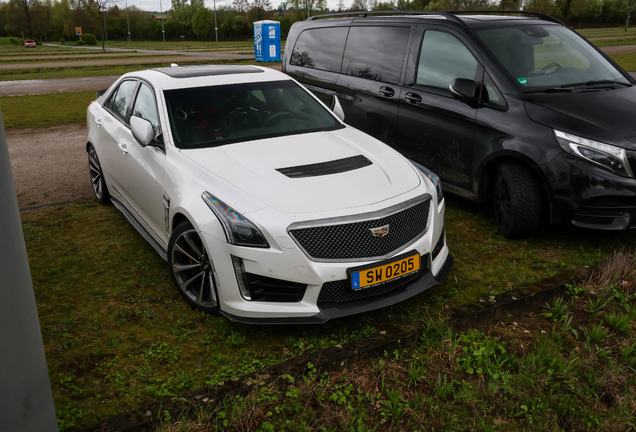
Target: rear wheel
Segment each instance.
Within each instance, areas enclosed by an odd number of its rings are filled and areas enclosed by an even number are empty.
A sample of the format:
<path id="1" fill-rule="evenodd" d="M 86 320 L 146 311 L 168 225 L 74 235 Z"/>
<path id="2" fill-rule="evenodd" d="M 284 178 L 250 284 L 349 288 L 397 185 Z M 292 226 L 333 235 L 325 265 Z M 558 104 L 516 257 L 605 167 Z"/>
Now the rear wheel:
<path id="1" fill-rule="evenodd" d="M 530 169 L 518 163 L 505 163 L 498 168 L 495 175 L 493 191 L 493 203 L 494 213 L 499 232 L 506 237 L 512 239 L 530 237 L 534 235 L 539 231 L 541 220 L 542 208 L 540 186 L 538 179 Z"/>
<path id="2" fill-rule="evenodd" d="M 98 202 L 104 204 L 108 204 L 110 201 L 110 195 L 106 184 L 104 178 L 102 169 L 94 147 L 93 145 L 89 145 L 88 152 L 89 173 L 94 194 Z"/>
<path id="3" fill-rule="evenodd" d="M 200 237 L 192 225 L 188 221 L 180 223 L 172 234 L 168 246 L 168 261 L 171 275 L 176 287 L 182 296 L 193 308 L 202 310 L 208 313 L 217 313 L 219 309 L 217 292 L 215 287 L 214 268 L 208 253 Z"/>

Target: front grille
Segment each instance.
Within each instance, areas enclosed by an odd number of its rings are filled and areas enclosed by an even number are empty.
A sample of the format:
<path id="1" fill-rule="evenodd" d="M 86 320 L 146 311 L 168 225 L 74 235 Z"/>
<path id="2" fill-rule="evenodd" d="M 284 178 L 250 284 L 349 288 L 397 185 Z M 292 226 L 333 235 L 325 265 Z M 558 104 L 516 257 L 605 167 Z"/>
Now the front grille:
<path id="1" fill-rule="evenodd" d="M 421 202 L 391 215 L 375 219 L 371 219 L 359 222 L 295 229 L 289 231 L 290 235 L 299 243 L 311 259 L 322 260 L 333 260 L 375 258 L 387 256 L 399 250 L 423 234 L 426 230 L 430 205 L 430 197 Z M 388 233 L 382 237 L 377 237 L 372 235 L 371 229 L 382 227 L 389 225 Z"/>
<path id="2" fill-rule="evenodd" d="M 355 291 L 351 288 L 351 284 L 349 280 L 342 280 L 324 283 L 322 287 L 317 302 L 320 303 L 334 302 L 338 303 L 343 302 L 371 297 L 387 293 L 403 285 L 420 277 L 422 273 L 428 271 L 425 260 L 422 259 L 421 268 L 419 272 L 404 277 L 397 280 L 387 282 L 381 285 L 370 288 L 357 290 Z"/>

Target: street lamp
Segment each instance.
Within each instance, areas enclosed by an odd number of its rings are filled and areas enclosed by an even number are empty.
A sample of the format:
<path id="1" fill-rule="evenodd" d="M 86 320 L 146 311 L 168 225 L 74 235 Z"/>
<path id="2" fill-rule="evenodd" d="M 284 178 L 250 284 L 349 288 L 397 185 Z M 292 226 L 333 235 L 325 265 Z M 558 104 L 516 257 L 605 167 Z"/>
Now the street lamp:
<path id="1" fill-rule="evenodd" d="M 214 8 L 215 26 L 215 32 L 216 44 L 218 47 L 218 34 L 217 21 L 216 8 L 216 4 L 215 0 L 214 1 Z"/>
<path id="2" fill-rule="evenodd" d="M 165 43 L 165 38 L 164 23 L 164 19 L 162 9 L 162 1 L 160 0 L 160 7 L 161 19 L 162 29 L 163 43 Z"/>
<path id="3" fill-rule="evenodd" d="M 128 34 L 128 45 L 130 49 L 131 37 L 130 30 L 128 13 L 127 4 L 127 0 L 125 1 L 126 13 L 127 20 Z"/>

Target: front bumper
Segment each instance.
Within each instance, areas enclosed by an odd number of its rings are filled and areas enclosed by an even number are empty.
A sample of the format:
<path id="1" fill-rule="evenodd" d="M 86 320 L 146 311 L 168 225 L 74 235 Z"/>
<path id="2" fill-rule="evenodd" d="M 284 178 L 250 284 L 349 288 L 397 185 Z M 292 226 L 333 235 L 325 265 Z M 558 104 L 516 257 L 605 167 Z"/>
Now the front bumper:
<path id="1" fill-rule="evenodd" d="M 636 179 L 621 177 L 563 152 L 547 165 L 543 166 L 544 171 L 552 187 L 554 195 L 552 202 L 552 221 L 556 223 L 563 222 L 569 222 L 578 227 L 605 230 L 623 230 L 636 228 Z M 632 166 L 636 166 L 636 152 L 629 152 L 629 158 Z"/>
<path id="2" fill-rule="evenodd" d="M 307 317 L 263 318 L 252 318 L 233 315 L 221 310 L 221 314 L 233 321 L 246 324 L 268 324 L 272 325 L 297 324 L 322 324 L 332 319 L 363 313 L 394 305 L 413 297 L 445 281 L 454 263 L 453 255 L 448 255 L 438 274 L 434 276 L 428 268 L 423 269 L 422 274 L 416 279 L 385 294 L 355 301 L 339 303 L 319 303 L 320 312 L 315 315 Z"/>

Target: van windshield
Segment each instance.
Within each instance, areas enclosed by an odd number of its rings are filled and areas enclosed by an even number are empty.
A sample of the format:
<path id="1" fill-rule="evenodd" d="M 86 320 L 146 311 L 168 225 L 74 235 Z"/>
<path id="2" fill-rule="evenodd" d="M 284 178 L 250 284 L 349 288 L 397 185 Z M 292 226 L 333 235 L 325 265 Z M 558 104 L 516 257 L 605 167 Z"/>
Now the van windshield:
<path id="1" fill-rule="evenodd" d="M 614 81 L 626 85 L 630 85 L 621 73 L 583 39 L 567 28 L 556 25 L 524 25 L 522 26 L 477 30 L 477 34 L 512 76 L 524 87 L 557 87 L 595 82 L 609 82 Z"/>
<path id="2" fill-rule="evenodd" d="M 304 133 L 338 129 L 343 127 L 332 114 L 303 89 L 291 80 L 264 82 L 177 89 L 164 91 L 172 133 L 176 146 L 180 148 L 191 148 L 214 147 L 230 143 Z"/>

